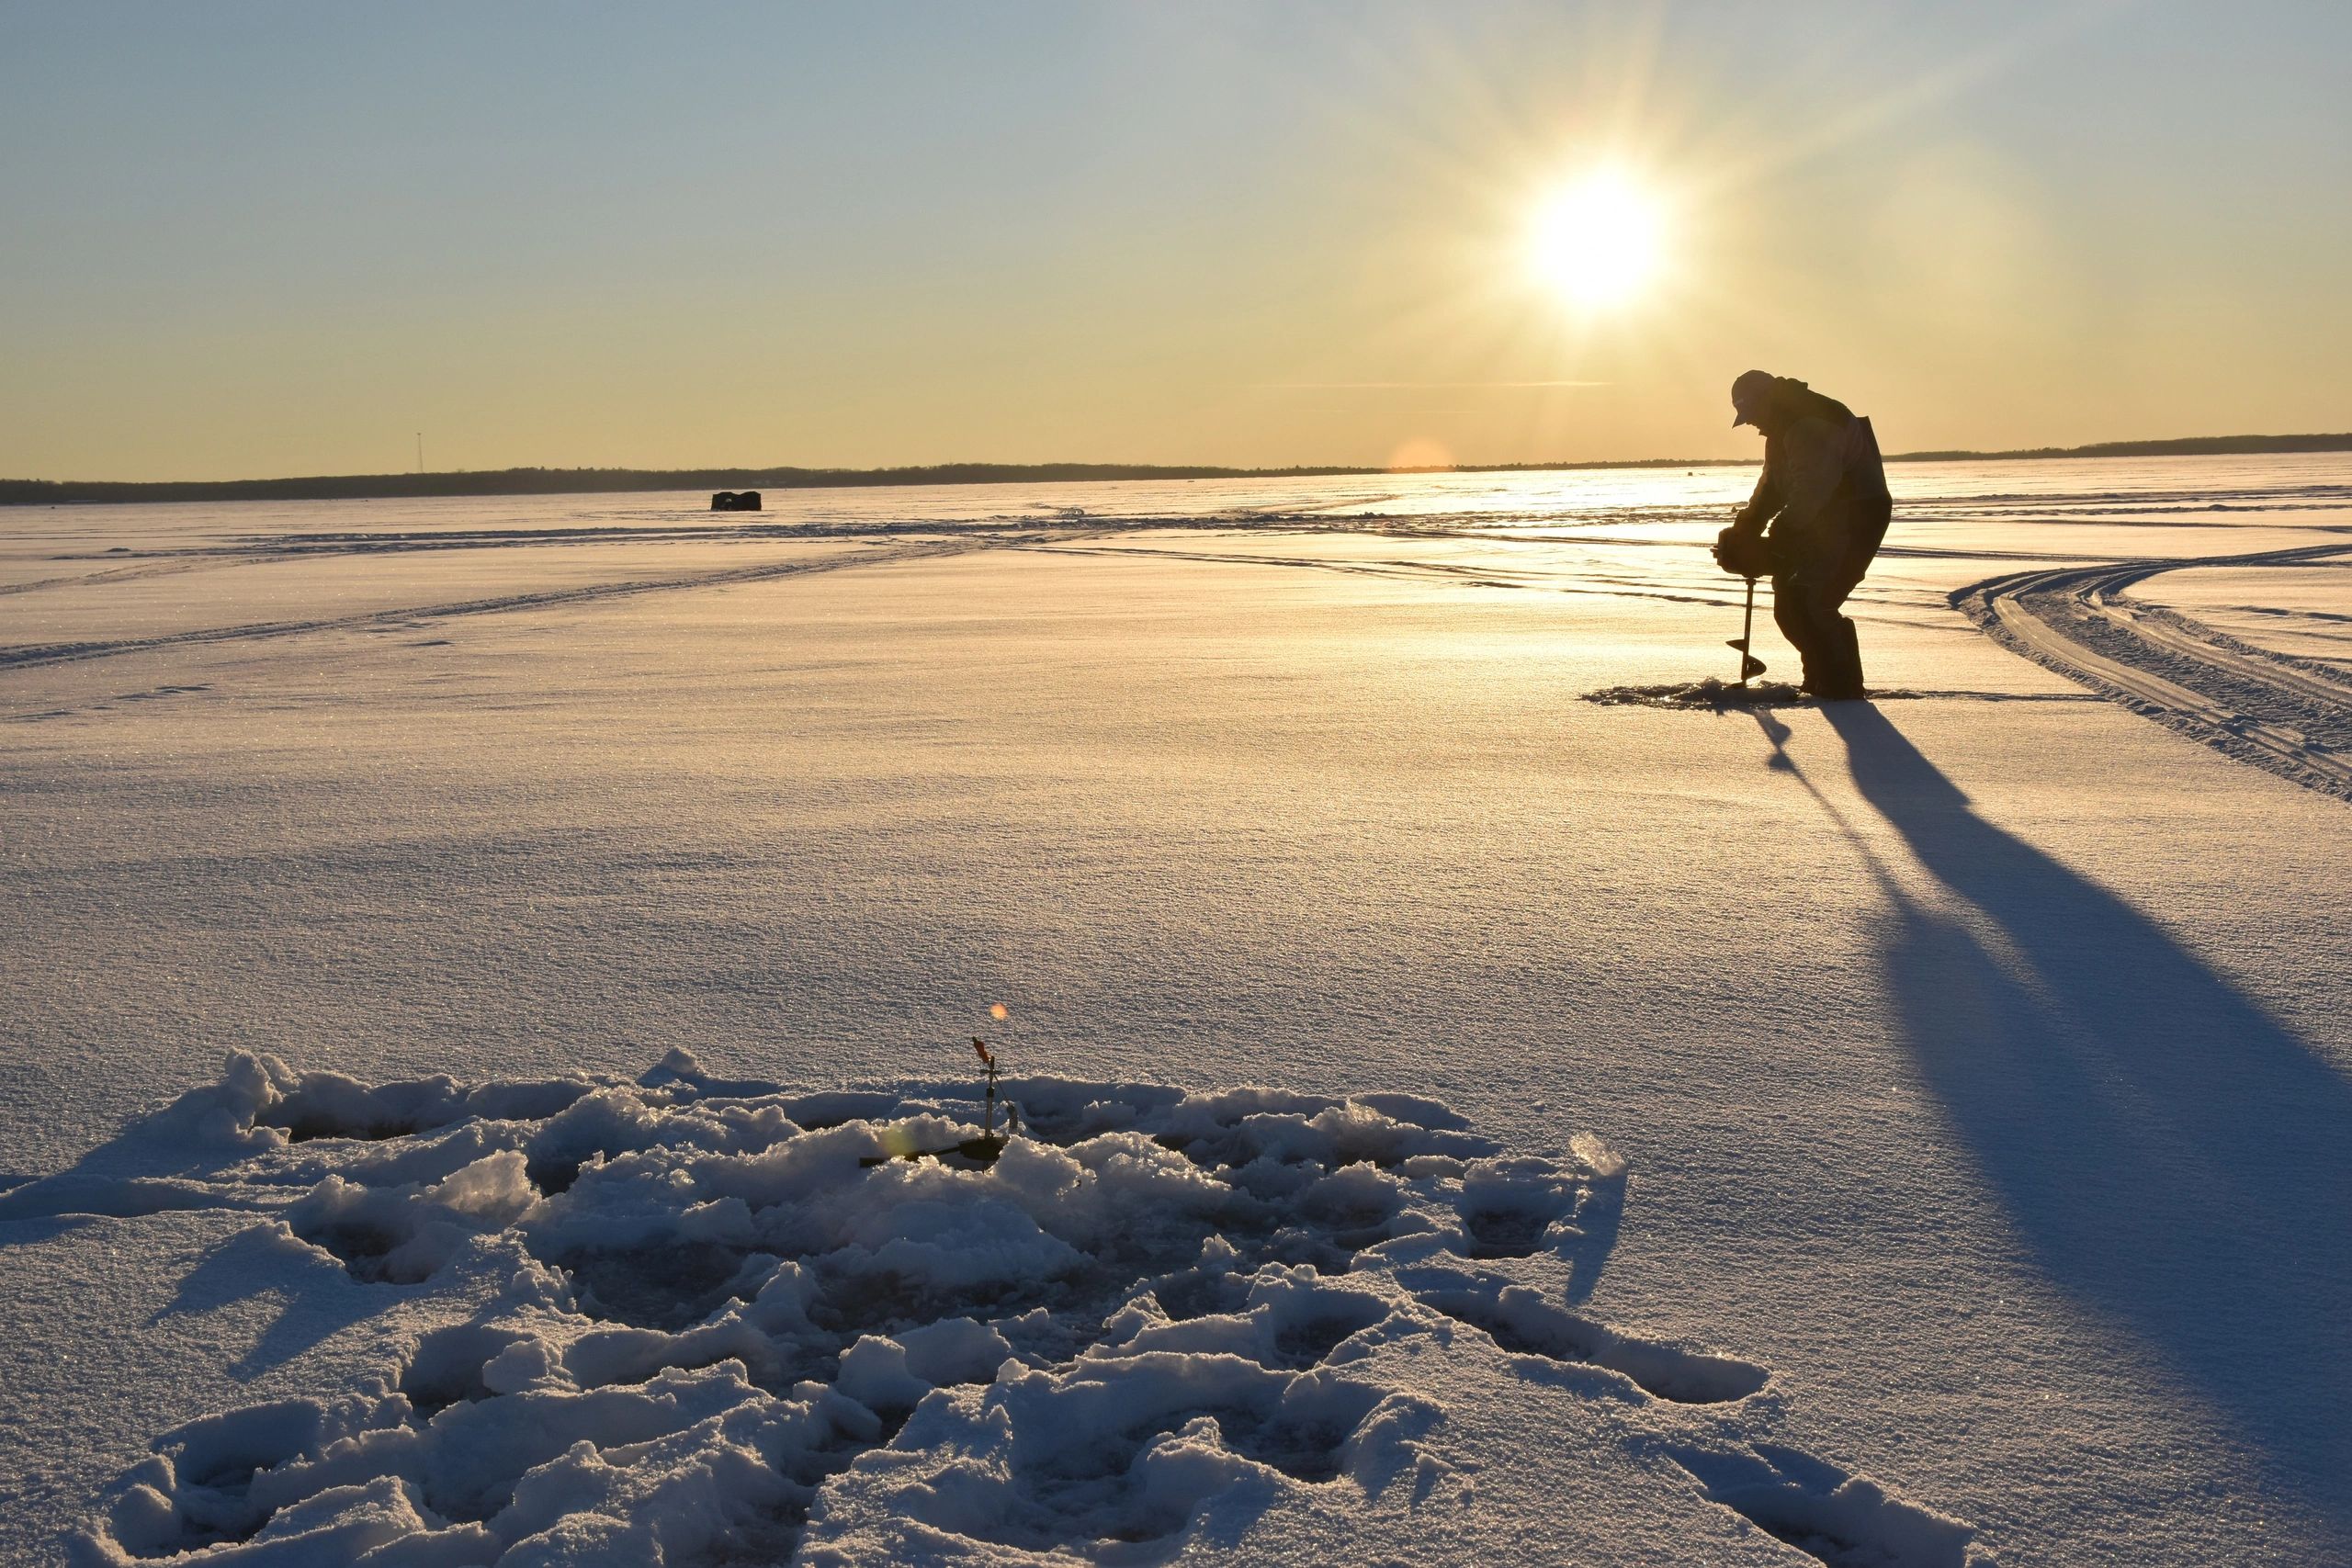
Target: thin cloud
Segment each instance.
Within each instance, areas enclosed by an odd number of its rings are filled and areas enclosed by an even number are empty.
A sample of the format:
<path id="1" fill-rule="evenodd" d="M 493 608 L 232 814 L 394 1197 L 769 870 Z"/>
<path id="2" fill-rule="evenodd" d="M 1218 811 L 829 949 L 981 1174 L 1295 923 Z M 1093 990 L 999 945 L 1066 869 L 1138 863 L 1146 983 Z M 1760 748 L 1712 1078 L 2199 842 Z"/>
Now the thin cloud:
<path id="1" fill-rule="evenodd" d="M 1590 380 L 1531 380 L 1523 381 L 1373 381 L 1255 383 L 1256 389 L 1308 390 L 1465 390 L 1600 388 L 1612 386 L 1613 382 Z"/>
<path id="2" fill-rule="evenodd" d="M 1736 186 L 1791 167 L 1912 116 L 1937 103 L 1954 99 L 1984 82 L 1995 79 L 2030 56 L 2143 6 L 2144 0 L 2085 0 L 2072 6 L 2050 9 L 1937 71 L 1853 105 L 1811 130 L 1770 147 L 1759 155 L 1719 172 L 1715 184 Z"/>

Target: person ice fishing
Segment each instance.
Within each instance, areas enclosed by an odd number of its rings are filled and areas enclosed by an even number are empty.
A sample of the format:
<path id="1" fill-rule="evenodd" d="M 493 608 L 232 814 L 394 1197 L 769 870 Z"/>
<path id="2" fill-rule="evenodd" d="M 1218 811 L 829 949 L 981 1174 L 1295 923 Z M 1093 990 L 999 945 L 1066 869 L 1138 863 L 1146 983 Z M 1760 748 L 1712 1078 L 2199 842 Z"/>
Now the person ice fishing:
<path id="1" fill-rule="evenodd" d="M 1716 538 L 1714 558 L 1728 572 L 1749 579 L 1770 576 L 1774 621 L 1803 659 L 1802 689 L 1824 700 L 1860 699 L 1865 693 L 1856 627 L 1839 608 L 1863 577 L 1887 529 L 1893 505 L 1871 422 L 1799 380 L 1750 369 L 1731 385 L 1736 425 L 1753 424 L 1766 438 L 1763 471 L 1751 498 Z"/>

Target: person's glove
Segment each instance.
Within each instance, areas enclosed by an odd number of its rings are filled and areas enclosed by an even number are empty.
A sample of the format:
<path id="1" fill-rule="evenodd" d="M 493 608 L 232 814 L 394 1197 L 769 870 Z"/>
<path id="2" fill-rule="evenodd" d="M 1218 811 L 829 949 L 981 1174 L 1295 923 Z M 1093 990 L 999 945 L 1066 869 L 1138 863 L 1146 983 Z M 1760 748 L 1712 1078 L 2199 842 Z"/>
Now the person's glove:
<path id="1" fill-rule="evenodd" d="M 1772 569 L 1770 548 L 1762 536 L 1745 532 L 1734 525 L 1720 531 L 1713 549 L 1713 558 L 1721 569 L 1731 574 L 1751 579 L 1770 575 Z"/>

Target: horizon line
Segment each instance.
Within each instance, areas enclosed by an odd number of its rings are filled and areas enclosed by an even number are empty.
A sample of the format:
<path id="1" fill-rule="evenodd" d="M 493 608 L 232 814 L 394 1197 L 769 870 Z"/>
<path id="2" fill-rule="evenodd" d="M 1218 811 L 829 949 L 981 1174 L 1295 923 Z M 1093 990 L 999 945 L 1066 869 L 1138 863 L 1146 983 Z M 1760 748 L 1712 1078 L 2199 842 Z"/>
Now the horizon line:
<path id="1" fill-rule="evenodd" d="M 1672 457 L 1396 466 L 1314 464 L 1272 467 L 1099 462 L 950 462 L 859 468 L 791 466 L 654 468 L 518 465 L 503 468 L 309 475 L 220 479 L 117 480 L 0 479 L 0 505 L 56 504 L 189 501 L 380 499 L 479 494 L 578 493 L 708 488 L 851 488 L 1018 482 L 1109 482 L 1153 479 L 1349 477 L 1402 474 L 1569 471 L 1597 469 L 1758 466 L 1761 457 Z M 1887 462 L 2006 461 L 2170 456 L 2290 455 L 2352 450 L 2352 432 L 2179 437 L 2000 450 L 1941 449 L 1886 454 Z M 537 485 L 544 479 L 576 481 Z"/>

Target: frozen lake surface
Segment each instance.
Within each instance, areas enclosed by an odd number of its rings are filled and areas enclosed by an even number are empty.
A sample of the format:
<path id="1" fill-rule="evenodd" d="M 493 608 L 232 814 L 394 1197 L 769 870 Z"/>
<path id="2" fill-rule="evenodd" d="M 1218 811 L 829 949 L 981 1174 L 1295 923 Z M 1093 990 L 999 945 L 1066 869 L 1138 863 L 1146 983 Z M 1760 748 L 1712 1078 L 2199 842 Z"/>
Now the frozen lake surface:
<path id="1" fill-rule="evenodd" d="M 703 494 L 0 510 L 0 1562 L 141 1551 L 350 1528 L 313 1561 L 430 1528 L 446 1562 L 489 1562 L 544 1517 L 590 1562 L 642 1549 L 577 1521 L 746 1518 L 669 1552 L 1206 1560 L 2300 1563 L 2352 1559 L 2352 458 L 2313 457 L 1895 466 L 1896 524 L 1853 609 L 1879 704 L 1718 712 L 1588 703 L 1587 693 L 1727 674 L 1739 603 L 1702 550 L 1753 468 L 773 492 L 764 514 L 708 514 Z M 990 1037 L 1045 1117 L 1031 1165 L 995 1173 L 840 1160 L 968 1119 L 972 1035 Z M 628 1223 L 677 1265 L 614 1272 L 595 1227 Z M 778 1214 L 858 1211 L 894 1179 L 905 1191 L 838 1235 L 779 1231 Z M 466 1421 L 481 1436 L 481 1496 L 434 1480 Z M 540 1457 L 513 1438 L 554 1409 L 592 1450 Z M 1023 1435 L 1061 1428 L 1114 1456 L 1089 1473 Z M 582 1095 L 635 1134 L 581 1132 Z M 808 1097 L 861 1086 L 842 1126 Z M 132 1120 L 194 1089 L 206 1114 Z M 1758 616 L 1774 679 L 1796 664 Z"/>

